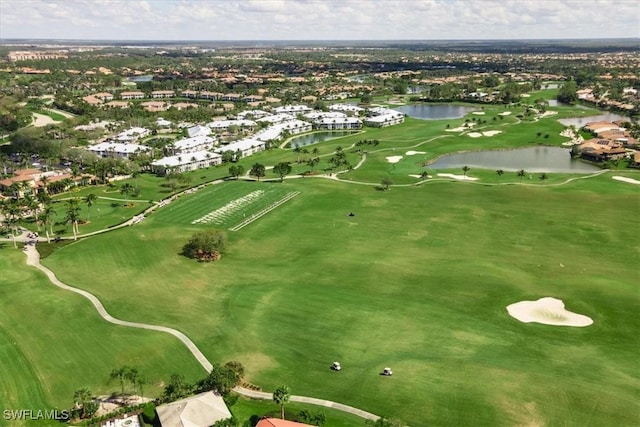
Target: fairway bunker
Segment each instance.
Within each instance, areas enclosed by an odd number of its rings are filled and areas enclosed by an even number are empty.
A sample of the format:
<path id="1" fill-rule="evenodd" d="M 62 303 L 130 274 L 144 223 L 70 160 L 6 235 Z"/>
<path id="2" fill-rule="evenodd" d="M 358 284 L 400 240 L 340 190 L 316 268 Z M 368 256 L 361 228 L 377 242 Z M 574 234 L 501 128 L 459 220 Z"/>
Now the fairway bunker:
<path id="1" fill-rule="evenodd" d="M 506 307 L 509 314 L 516 319 L 524 323 L 539 323 L 547 325 L 562 326 L 584 327 L 593 324 L 593 320 L 589 317 L 566 310 L 563 301 L 552 297 L 545 297 L 534 301 L 521 301 L 510 305 Z"/>

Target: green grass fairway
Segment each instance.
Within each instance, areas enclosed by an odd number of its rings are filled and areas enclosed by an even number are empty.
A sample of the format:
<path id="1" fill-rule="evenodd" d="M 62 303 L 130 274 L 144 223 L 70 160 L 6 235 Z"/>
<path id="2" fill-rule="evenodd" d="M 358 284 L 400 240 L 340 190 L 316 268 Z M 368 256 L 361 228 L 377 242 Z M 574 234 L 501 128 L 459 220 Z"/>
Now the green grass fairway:
<path id="1" fill-rule="evenodd" d="M 34 268 L 26 266 L 24 253 L 7 246 L 0 249 L 0 348 L 0 404 L 2 410 L 33 410 L 68 409 L 72 404 L 74 390 L 86 386 L 96 394 L 109 394 L 120 389 L 117 383 L 108 383 L 111 370 L 124 365 L 136 366 L 150 379 L 144 394 L 157 395 L 160 383 L 175 372 L 182 372 L 191 380 L 202 377 L 204 373 L 201 367 L 178 340 L 166 334 L 116 326 L 102 320 L 88 301 L 81 296 L 54 287 L 43 274 Z M 0 411 L 0 425 L 16 426 L 21 424 L 5 421 Z"/>
<path id="2" fill-rule="evenodd" d="M 156 213 L 138 225 L 65 246 L 44 261 L 64 281 L 92 291 L 116 317 L 173 326 L 187 333 L 213 362 L 240 360 L 246 367 L 249 380 L 269 391 L 284 383 L 297 393 L 342 402 L 381 415 L 401 419 L 412 425 L 636 425 L 640 422 L 639 305 L 637 225 L 627 219 L 637 218 L 639 187 L 611 180 L 611 173 L 558 186 L 482 185 L 458 182 L 434 182 L 426 185 L 377 191 L 372 187 L 313 178 L 286 181 L 273 187 L 301 194 L 245 229 L 229 235 L 229 250 L 218 263 L 197 263 L 177 255 L 191 233 L 199 227 L 188 222 L 207 210 L 205 192 L 188 196 Z M 569 310 L 592 317 L 595 323 L 585 329 L 520 323 L 509 316 L 504 307 L 514 302 L 548 296 L 562 299 Z M 232 182 L 208 190 L 220 195 L 220 204 L 273 184 Z M 328 368 L 335 359 L 343 364 L 343 372 L 335 373 Z M 396 373 L 389 379 L 378 374 L 387 365 Z"/>
<path id="3" fill-rule="evenodd" d="M 188 226 L 197 225 L 218 228 L 229 228 L 240 223 L 248 218 L 282 199 L 289 192 L 288 187 L 279 183 L 262 183 L 239 182 L 208 186 L 192 194 L 185 195 L 161 209 L 153 217 L 154 221 Z"/>

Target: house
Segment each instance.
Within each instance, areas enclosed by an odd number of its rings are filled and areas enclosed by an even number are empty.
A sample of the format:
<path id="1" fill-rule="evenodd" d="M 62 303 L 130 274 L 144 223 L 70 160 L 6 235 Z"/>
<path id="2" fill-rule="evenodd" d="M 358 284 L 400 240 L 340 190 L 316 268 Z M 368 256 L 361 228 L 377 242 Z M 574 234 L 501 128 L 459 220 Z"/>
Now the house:
<path id="1" fill-rule="evenodd" d="M 141 138 L 143 138 L 151 134 L 151 130 L 141 127 L 133 127 L 118 134 L 114 139 L 119 142 L 132 142 L 136 141 Z"/>
<path id="2" fill-rule="evenodd" d="M 253 154 L 264 150 L 267 144 L 263 141 L 255 139 L 248 138 L 242 140 L 236 141 L 226 145 L 219 146 L 215 151 L 218 153 L 223 153 L 227 151 L 231 151 L 234 153 L 239 152 L 241 157 L 246 157 Z"/>
<path id="3" fill-rule="evenodd" d="M 252 129 L 256 126 L 256 122 L 251 120 L 239 119 L 237 120 L 223 120 L 213 121 L 207 124 L 206 126 L 213 130 L 226 130 L 233 126 L 241 128 L 245 128 Z"/>
<path id="4" fill-rule="evenodd" d="M 257 423 L 255 427 L 314 427 L 314 426 L 307 424 L 274 418 L 264 418 Z"/>
<path id="5" fill-rule="evenodd" d="M 622 143 L 610 140 L 602 139 L 592 139 L 584 141 L 579 147 L 581 157 L 587 160 L 596 161 L 596 162 L 614 160 L 620 159 L 624 157 L 626 153 L 626 151 Z"/>
<path id="6" fill-rule="evenodd" d="M 144 92 L 138 91 L 128 91 L 124 92 L 121 92 L 120 95 L 121 99 L 124 100 L 139 99 L 143 99 L 145 96 Z"/>
<path id="7" fill-rule="evenodd" d="M 199 93 L 198 91 L 190 90 L 183 90 L 185 91 L 181 91 L 181 96 L 184 97 L 194 99 L 198 97 Z"/>
<path id="8" fill-rule="evenodd" d="M 310 131 L 313 129 L 312 124 L 301 120 L 294 119 L 288 121 L 275 124 L 254 135 L 254 138 L 263 141 L 267 141 L 280 139 L 285 133 L 292 135 Z"/>
<path id="9" fill-rule="evenodd" d="M 168 127 L 172 125 L 172 122 L 165 119 L 161 117 L 158 117 L 156 121 L 156 125 L 160 127 Z"/>
<path id="10" fill-rule="evenodd" d="M 187 398 L 156 407 L 156 411 L 162 427 L 209 427 L 219 421 L 231 418 L 231 414 L 228 409 L 221 396 L 212 392 L 206 392 Z"/>
<path id="11" fill-rule="evenodd" d="M 152 98 L 170 98 L 175 96 L 175 91 L 171 90 L 156 90 L 158 91 L 153 91 L 151 92 Z"/>
<path id="12" fill-rule="evenodd" d="M 111 101 L 115 98 L 114 97 L 111 93 L 105 92 L 99 92 L 101 93 L 96 93 L 92 95 L 92 96 L 105 102 Z"/>
<path id="13" fill-rule="evenodd" d="M 172 156 L 164 157 L 151 163 L 151 170 L 155 173 L 164 175 L 171 171 L 180 172 L 190 171 L 217 165 L 222 163 L 222 157 L 220 154 L 204 150 L 200 151 L 187 153 Z"/>
<path id="14" fill-rule="evenodd" d="M 296 115 L 294 114 L 304 113 L 312 111 L 312 108 L 309 107 L 305 105 L 287 105 L 285 106 L 277 107 L 273 110 L 278 114 L 283 113 L 292 114 Z"/>
<path id="15" fill-rule="evenodd" d="M 151 147 L 130 143 L 107 142 L 104 142 L 87 147 L 88 150 L 103 158 L 112 157 L 117 157 L 128 158 L 133 154 L 151 150 Z"/>
<path id="16" fill-rule="evenodd" d="M 165 111 L 169 108 L 166 102 L 160 101 L 145 101 L 147 102 L 142 102 L 141 105 L 146 111 L 153 112 Z"/>
<path id="17" fill-rule="evenodd" d="M 318 129 L 329 130 L 354 130 L 362 128 L 362 124 L 361 120 L 355 117 L 327 118 L 325 117 L 314 120 L 314 124 Z"/>
<path id="18" fill-rule="evenodd" d="M 618 125 L 614 123 L 605 121 L 600 121 L 598 122 L 590 122 L 586 124 L 583 128 L 588 131 L 596 135 L 600 136 L 604 132 L 610 132 L 614 131 L 620 134 L 624 134 L 626 130 L 625 128 Z"/>
<path id="19" fill-rule="evenodd" d="M 215 144 L 216 140 L 214 138 L 207 136 L 200 135 L 194 137 L 183 139 L 173 142 L 172 146 L 174 151 L 173 154 L 177 155 L 212 149 Z"/>
<path id="20" fill-rule="evenodd" d="M 212 132 L 210 128 L 206 126 L 196 125 L 197 126 L 190 127 L 187 129 L 187 133 L 189 137 L 206 136 L 210 135 Z"/>
<path id="21" fill-rule="evenodd" d="M 353 113 L 358 114 L 362 111 L 364 111 L 364 109 L 356 105 L 350 104 L 333 104 L 328 107 L 330 111 L 339 111 L 347 113 Z"/>

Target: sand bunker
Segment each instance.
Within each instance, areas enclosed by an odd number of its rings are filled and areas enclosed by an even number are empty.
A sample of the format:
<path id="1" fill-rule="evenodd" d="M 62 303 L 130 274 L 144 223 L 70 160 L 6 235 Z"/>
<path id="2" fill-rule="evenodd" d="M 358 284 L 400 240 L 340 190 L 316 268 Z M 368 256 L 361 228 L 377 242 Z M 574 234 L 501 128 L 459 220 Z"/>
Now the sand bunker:
<path id="1" fill-rule="evenodd" d="M 501 116 L 506 116 L 511 115 L 511 112 L 510 111 L 506 111 L 498 114 Z"/>
<path id="2" fill-rule="evenodd" d="M 422 178 L 422 175 L 414 174 L 409 174 L 410 177 L 417 178 L 419 179 Z M 432 176 L 431 175 L 427 175 L 427 178 L 432 178 Z"/>
<path id="3" fill-rule="evenodd" d="M 460 126 L 455 128 L 446 129 L 447 132 L 460 132 L 468 130 L 475 124 L 473 123 L 468 123 L 464 126 Z"/>
<path id="4" fill-rule="evenodd" d="M 404 157 L 402 156 L 388 156 L 386 158 L 389 163 L 397 163 Z"/>
<path id="5" fill-rule="evenodd" d="M 476 181 L 478 178 L 461 175 L 458 175 L 446 173 L 438 173 L 437 176 L 442 177 L 452 178 L 458 180 Z"/>
<path id="6" fill-rule="evenodd" d="M 418 151 L 407 151 L 405 154 L 408 156 L 410 156 L 418 154 L 426 154 L 426 152 Z"/>
<path id="7" fill-rule="evenodd" d="M 639 181 L 635 179 L 621 176 L 612 176 L 612 179 L 619 181 L 620 181 L 633 184 L 640 184 L 640 181 Z"/>
<path id="8" fill-rule="evenodd" d="M 468 136 L 473 138 L 477 138 L 482 136 L 482 133 L 476 132 L 472 132 L 468 134 Z"/>
<path id="9" fill-rule="evenodd" d="M 474 111 L 473 113 L 472 111 L 472 114 L 479 115 L 485 115 L 485 112 L 478 111 Z"/>
<path id="10" fill-rule="evenodd" d="M 552 297 L 545 297 L 535 301 L 523 301 L 507 306 L 507 310 L 510 315 L 521 322 L 528 323 L 534 322 L 548 325 L 563 326 L 583 327 L 591 325 L 593 321 L 590 317 L 572 312 L 566 310 L 563 301 Z"/>
<path id="11" fill-rule="evenodd" d="M 482 133 L 484 136 L 491 137 L 499 134 L 503 132 L 502 131 L 494 130 L 490 131 L 486 131 Z"/>

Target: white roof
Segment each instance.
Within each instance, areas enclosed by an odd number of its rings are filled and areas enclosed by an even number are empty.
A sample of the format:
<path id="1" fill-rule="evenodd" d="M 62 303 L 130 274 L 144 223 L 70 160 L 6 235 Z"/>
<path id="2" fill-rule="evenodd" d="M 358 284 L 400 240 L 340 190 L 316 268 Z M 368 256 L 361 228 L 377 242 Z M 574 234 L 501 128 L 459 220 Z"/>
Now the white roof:
<path id="1" fill-rule="evenodd" d="M 296 118 L 290 114 L 281 113 L 279 114 L 278 114 L 267 116 L 261 118 L 256 120 L 258 122 L 278 123 L 281 122 L 286 121 L 293 120 Z"/>
<path id="2" fill-rule="evenodd" d="M 127 154 L 134 153 L 138 151 L 146 151 L 150 150 L 150 147 L 137 144 L 127 143 L 104 142 L 95 145 L 89 146 L 87 149 L 94 152 L 103 152 L 110 151 L 116 153 Z"/>
<path id="3" fill-rule="evenodd" d="M 156 410 L 162 427 L 207 427 L 212 425 L 221 420 L 231 418 L 231 414 L 228 409 L 221 396 L 210 392 L 205 392 L 192 397 L 180 400 L 156 407 Z"/>
<path id="4" fill-rule="evenodd" d="M 174 148 L 184 150 L 205 145 L 210 145 L 214 143 L 215 139 L 211 137 L 207 136 L 197 136 L 189 138 L 183 139 L 176 141 L 172 144 Z"/>
<path id="5" fill-rule="evenodd" d="M 313 110 L 311 108 L 305 105 L 287 105 L 285 106 L 277 107 L 273 110 L 277 113 L 301 113 Z"/>
<path id="6" fill-rule="evenodd" d="M 402 117 L 404 115 L 401 113 L 395 112 L 397 113 L 392 113 L 384 114 L 367 118 L 366 121 L 371 122 L 379 123 L 383 123 L 387 121 L 390 121 L 395 120 Z"/>
<path id="7" fill-rule="evenodd" d="M 152 165 L 158 166 L 171 167 L 179 166 L 193 163 L 210 159 L 220 158 L 221 156 L 219 154 L 205 150 L 173 156 L 164 157 L 153 162 L 152 161 Z"/>
<path id="8" fill-rule="evenodd" d="M 351 111 L 358 112 L 363 110 L 364 109 L 356 105 L 350 104 L 333 104 L 328 107 L 328 108 L 333 111 Z"/>
<path id="9" fill-rule="evenodd" d="M 254 138 L 263 141 L 268 141 L 274 139 L 278 139 L 285 130 L 300 129 L 306 129 L 311 130 L 312 127 L 310 123 L 295 119 L 285 122 L 275 124 L 254 135 Z"/>
<path id="10" fill-rule="evenodd" d="M 226 145 L 218 147 L 215 152 L 223 153 L 221 152 L 231 151 L 236 152 L 237 150 L 244 151 L 253 147 L 258 147 L 266 145 L 264 142 L 256 139 L 249 138 L 237 141 L 236 141 Z"/>
<path id="11" fill-rule="evenodd" d="M 341 112 L 336 111 L 330 112 L 315 111 L 304 114 L 304 117 L 314 120 L 316 119 L 329 118 L 339 118 L 346 117 L 346 114 Z"/>
<path id="12" fill-rule="evenodd" d="M 189 137 L 204 136 L 210 135 L 211 133 L 211 129 L 205 126 L 196 125 L 187 129 L 187 134 L 188 132 Z"/>
<path id="13" fill-rule="evenodd" d="M 156 124 L 159 126 L 169 126 L 173 123 L 172 122 L 160 117 L 156 120 Z"/>
<path id="14" fill-rule="evenodd" d="M 247 110 L 240 112 L 237 116 L 238 119 L 243 119 L 249 116 L 254 118 L 258 118 L 262 117 L 267 116 L 270 114 L 268 112 L 261 110 Z"/>
<path id="15" fill-rule="evenodd" d="M 316 120 L 315 121 L 316 123 L 321 124 L 329 124 L 348 123 L 352 124 L 356 123 L 360 123 L 362 121 L 358 118 L 354 117 L 340 117 L 334 118 L 328 117 L 324 117 Z"/>
<path id="16" fill-rule="evenodd" d="M 222 120 L 210 122 L 206 126 L 212 129 L 225 129 L 231 126 L 246 127 L 251 127 L 256 126 L 256 122 L 250 120 L 241 119 L 237 120 Z"/>

